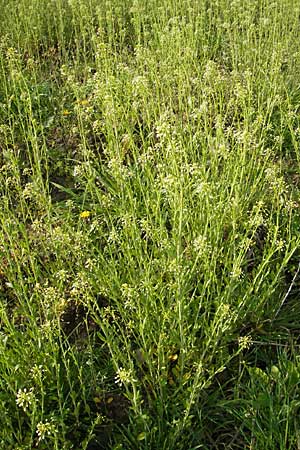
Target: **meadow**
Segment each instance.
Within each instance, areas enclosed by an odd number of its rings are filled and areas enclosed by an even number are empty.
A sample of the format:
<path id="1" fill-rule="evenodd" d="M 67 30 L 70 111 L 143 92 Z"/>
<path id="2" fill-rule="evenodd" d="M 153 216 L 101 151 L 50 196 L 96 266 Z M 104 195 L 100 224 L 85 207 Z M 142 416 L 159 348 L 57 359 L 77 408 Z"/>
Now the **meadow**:
<path id="1" fill-rule="evenodd" d="M 184 450 L 209 449 L 300 450 L 300 301 L 300 173 L 300 3 L 293 0 L 0 0 L 0 448 L 4 450 Z"/>

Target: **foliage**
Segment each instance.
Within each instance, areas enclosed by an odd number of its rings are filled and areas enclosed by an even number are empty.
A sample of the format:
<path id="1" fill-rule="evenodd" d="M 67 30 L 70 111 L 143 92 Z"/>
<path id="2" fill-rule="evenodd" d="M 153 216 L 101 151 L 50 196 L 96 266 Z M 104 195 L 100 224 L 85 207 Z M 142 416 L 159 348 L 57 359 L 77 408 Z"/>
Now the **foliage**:
<path id="1" fill-rule="evenodd" d="M 300 63 L 298 22 L 300 9 L 292 0 L 201 1 L 113 0 L 0 1 L 0 306 L 0 447 L 7 449 L 166 449 L 294 449 L 299 447 L 299 360 L 297 356 L 299 327 L 297 297 L 299 290 L 299 81 Z"/>

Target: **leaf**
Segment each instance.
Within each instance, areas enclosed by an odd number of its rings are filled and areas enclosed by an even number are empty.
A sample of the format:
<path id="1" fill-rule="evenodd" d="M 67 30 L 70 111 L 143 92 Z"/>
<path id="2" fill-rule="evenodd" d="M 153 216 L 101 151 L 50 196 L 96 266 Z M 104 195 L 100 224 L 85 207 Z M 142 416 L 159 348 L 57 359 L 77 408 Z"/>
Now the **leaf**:
<path id="1" fill-rule="evenodd" d="M 53 185 L 62 192 L 64 192 L 70 195 L 75 202 L 76 203 L 82 205 L 82 204 L 84 200 L 84 196 L 79 194 L 80 193 L 76 193 L 71 189 L 61 185 L 54 182 L 51 182 L 52 186 Z"/>
<path id="2" fill-rule="evenodd" d="M 257 397 L 255 403 L 256 407 L 259 408 L 266 408 L 270 406 L 270 397 L 268 394 L 264 393 L 259 393 Z"/>
<path id="3" fill-rule="evenodd" d="M 140 441 L 145 440 L 146 436 L 146 433 L 145 432 L 141 432 L 137 437 L 137 440 Z"/>
<path id="4" fill-rule="evenodd" d="M 256 368 L 248 368 L 249 371 L 251 376 L 256 380 L 260 382 L 264 385 L 268 385 L 270 380 L 269 381 L 269 376 L 261 369 L 258 367 L 254 367 Z"/>
<path id="5" fill-rule="evenodd" d="M 118 184 L 114 178 L 110 175 L 107 173 L 101 172 L 103 173 L 96 171 L 97 178 L 103 186 L 104 187 L 105 187 L 107 191 L 114 195 L 116 195 L 117 194 L 119 190 L 118 188 Z"/>

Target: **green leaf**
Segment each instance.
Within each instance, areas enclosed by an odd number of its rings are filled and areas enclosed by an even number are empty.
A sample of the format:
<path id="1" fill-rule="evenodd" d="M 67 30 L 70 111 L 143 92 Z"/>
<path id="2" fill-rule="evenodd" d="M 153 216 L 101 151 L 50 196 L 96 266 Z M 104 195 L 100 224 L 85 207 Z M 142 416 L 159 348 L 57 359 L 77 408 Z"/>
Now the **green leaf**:
<path id="1" fill-rule="evenodd" d="M 140 441 L 145 440 L 146 436 L 146 433 L 145 432 L 141 432 L 137 437 L 137 440 Z"/>

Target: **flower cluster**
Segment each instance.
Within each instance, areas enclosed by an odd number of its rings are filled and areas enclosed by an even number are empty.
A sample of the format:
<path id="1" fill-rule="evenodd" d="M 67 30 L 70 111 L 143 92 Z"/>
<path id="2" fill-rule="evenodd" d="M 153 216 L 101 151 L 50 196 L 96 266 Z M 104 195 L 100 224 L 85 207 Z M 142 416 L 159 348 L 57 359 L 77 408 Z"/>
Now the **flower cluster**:
<path id="1" fill-rule="evenodd" d="M 131 383 L 135 383 L 137 381 L 133 378 L 133 374 L 131 369 L 129 369 L 127 370 L 122 367 L 120 367 L 117 371 L 115 378 L 115 383 L 119 385 L 119 386 L 126 385 Z"/>
<path id="2" fill-rule="evenodd" d="M 43 423 L 44 422 L 39 422 L 37 425 L 36 433 L 37 433 L 39 442 L 44 439 L 48 436 L 53 436 L 56 432 L 57 434 L 57 428 L 56 430 L 55 425 L 47 420 Z"/>
<path id="3" fill-rule="evenodd" d="M 249 349 L 251 347 L 252 343 L 252 341 L 251 336 L 240 336 L 238 339 L 239 348 L 242 350 L 245 349 Z"/>
<path id="4" fill-rule="evenodd" d="M 28 411 L 27 410 L 35 400 L 35 396 L 32 387 L 28 392 L 27 388 L 22 389 L 19 389 L 17 395 L 16 402 L 19 407 L 23 409 L 24 412 Z"/>

